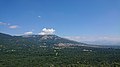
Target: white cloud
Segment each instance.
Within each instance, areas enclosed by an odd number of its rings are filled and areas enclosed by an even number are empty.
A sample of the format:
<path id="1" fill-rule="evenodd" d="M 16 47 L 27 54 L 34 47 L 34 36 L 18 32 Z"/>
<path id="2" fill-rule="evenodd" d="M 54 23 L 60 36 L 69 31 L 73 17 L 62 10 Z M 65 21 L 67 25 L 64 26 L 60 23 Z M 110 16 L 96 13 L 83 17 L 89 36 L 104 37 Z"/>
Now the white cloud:
<path id="1" fill-rule="evenodd" d="M 52 28 L 43 28 L 41 32 L 37 34 L 42 35 L 49 35 L 54 34 L 55 30 Z"/>
<path id="2" fill-rule="evenodd" d="M 9 23 L 1 22 L 0 21 L 0 25 L 11 25 Z"/>
<path id="3" fill-rule="evenodd" d="M 103 40 L 116 41 L 120 41 L 120 36 L 67 36 L 63 37 L 66 38 L 77 41 L 90 41 Z"/>
<path id="4" fill-rule="evenodd" d="M 0 25 L 6 25 L 6 23 L 2 22 L 0 22 Z"/>
<path id="5" fill-rule="evenodd" d="M 115 44 L 120 43 L 120 36 L 66 36 L 63 38 L 65 38 L 76 41 L 80 42 L 84 42 L 92 44 Z"/>
<path id="6" fill-rule="evenodd" d="M 20 27 L 17 25 L 11 25 L 10 23 L 0 22 L 0 25 L 3 26 L 7 26 L 9 28 L 14 29 Z"/>
<path id="7" fill-rule="evenodd" d="M 26 35 L 32 35 L 34 33 L 30 31 L 28 32 L 23 33 Z"/>
<path id="8" fill-rule="evenodd" d="M 9 26 L 9 28 L 14 29 L 18 28 L 18 25 L 11 25 L 13 26 Z"/>

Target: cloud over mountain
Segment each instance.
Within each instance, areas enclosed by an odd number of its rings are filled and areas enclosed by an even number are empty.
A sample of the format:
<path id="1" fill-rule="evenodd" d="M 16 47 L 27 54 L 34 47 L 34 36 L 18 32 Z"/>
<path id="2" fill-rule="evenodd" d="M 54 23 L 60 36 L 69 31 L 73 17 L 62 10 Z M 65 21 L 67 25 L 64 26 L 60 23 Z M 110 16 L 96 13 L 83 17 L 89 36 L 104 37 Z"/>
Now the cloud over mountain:
<path id="1" fill-rule="evenodd" d="M 42 35 L 49 35 L 54 34 L 55 30 L 52 28 L 43 28 L 41 32 L 37 34 Z"/>

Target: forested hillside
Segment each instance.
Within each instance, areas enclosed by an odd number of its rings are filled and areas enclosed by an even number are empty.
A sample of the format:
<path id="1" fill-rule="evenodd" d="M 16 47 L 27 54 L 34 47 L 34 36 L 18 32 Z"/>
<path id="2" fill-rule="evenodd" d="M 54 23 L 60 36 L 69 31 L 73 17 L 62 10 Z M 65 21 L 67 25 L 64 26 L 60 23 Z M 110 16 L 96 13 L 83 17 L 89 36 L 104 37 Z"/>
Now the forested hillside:
<path id="1" fill-rule="evenodd" d="M 94 47 L 90 47 L 87 45 L 86 44 L 73 41 L 68 40 L 63 38 L 61 38 L 57 36 L 51 37 L 51 35 L 47 36 L 27 36 L 13 36 L 4 34 L 0 34 L 0 67 L 120 67 L 120 49 L 110 48 L 104 48 Z M 78 44 L 80 45 L 82 46 L 78 46 Z M 75 46 L 72 45 L 76 44 L 75 45 Z M 62 42 L 62 46 L 61 44 Z"/>

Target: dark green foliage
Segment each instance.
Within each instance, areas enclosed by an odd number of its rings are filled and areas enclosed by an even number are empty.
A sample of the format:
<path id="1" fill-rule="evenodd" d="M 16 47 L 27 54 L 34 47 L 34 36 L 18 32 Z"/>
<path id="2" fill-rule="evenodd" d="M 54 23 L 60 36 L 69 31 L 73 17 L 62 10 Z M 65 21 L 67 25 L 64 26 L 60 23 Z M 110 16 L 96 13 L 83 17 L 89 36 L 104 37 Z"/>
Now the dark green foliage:
<path id="1" fill-rule="evenodd" d="M 78 45 L 78 42 L 71 41 L 64 39 L 60 38 L 56 36 L 53 37 L 52 40 L 48 38 L 47 40 L 42 39 L 43 36 L 22 37 L 20 36 L 13 36 L 2 34 L 0 34 L 0 67 L 120 67 L 120 49 L 108 48 L 99 48 L 84 46 L 75 46 L 65 47 L 53 46 L 53 44 L 62 43 L 60 42 L 69 43 L 77 43 Z M 57 40 L 54 38 L 58 38 Z"/>
<path id="2" fill-rule="evenodd" d="M 41 47 L 33 46 L 35 47 L 20 48 L 22 49 L 17 48 L 11 49 L 7 48 L 7 49 L 0 48 L 1 49 L 0 52 L 0 67 L 17 67 L 15 66 L 20 67 L 41 67 L 39 66 L 44 67 L 50 67 L 48 66 L 57 67 L 83 67 L 81 66 L 86 67 L 111 67 L 109 66 L 115 67 L 120 66 L 120 50 L 118 49 L 114 49 L 100 48 L 91 48 L 81 47 L 67 48 L 55 49 L 57 48 L 61 48 L 59 47 L 52 47 L 54 48 L 48 47 Z M 92 51 L 83 51 L 83 49 L 91 50 L 92 49 Z M 57 55 L 55 54 L 58 53 Z"/>

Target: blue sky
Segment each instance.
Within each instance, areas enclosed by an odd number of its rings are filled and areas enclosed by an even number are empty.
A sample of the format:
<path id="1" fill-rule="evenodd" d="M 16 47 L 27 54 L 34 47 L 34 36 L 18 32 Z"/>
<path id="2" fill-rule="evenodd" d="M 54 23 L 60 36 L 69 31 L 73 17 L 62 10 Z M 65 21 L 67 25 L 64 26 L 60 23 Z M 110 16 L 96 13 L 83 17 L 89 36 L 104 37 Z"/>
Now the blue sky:
<path id="1" fill-rule="evenodd" d="M 55 32 L 57 35 L 64 36 L 95 36 L 103 35 L 110 36 L 119 36 L 120 34 L 120 0 L 0 0 L 0 32 L 8 33 L 12 35 L 21 34 L 25 33 L 26 32 L 33 32 L 33 34 L 37 34 L 44 28 L 53 28 L 57 31 Z"/>

